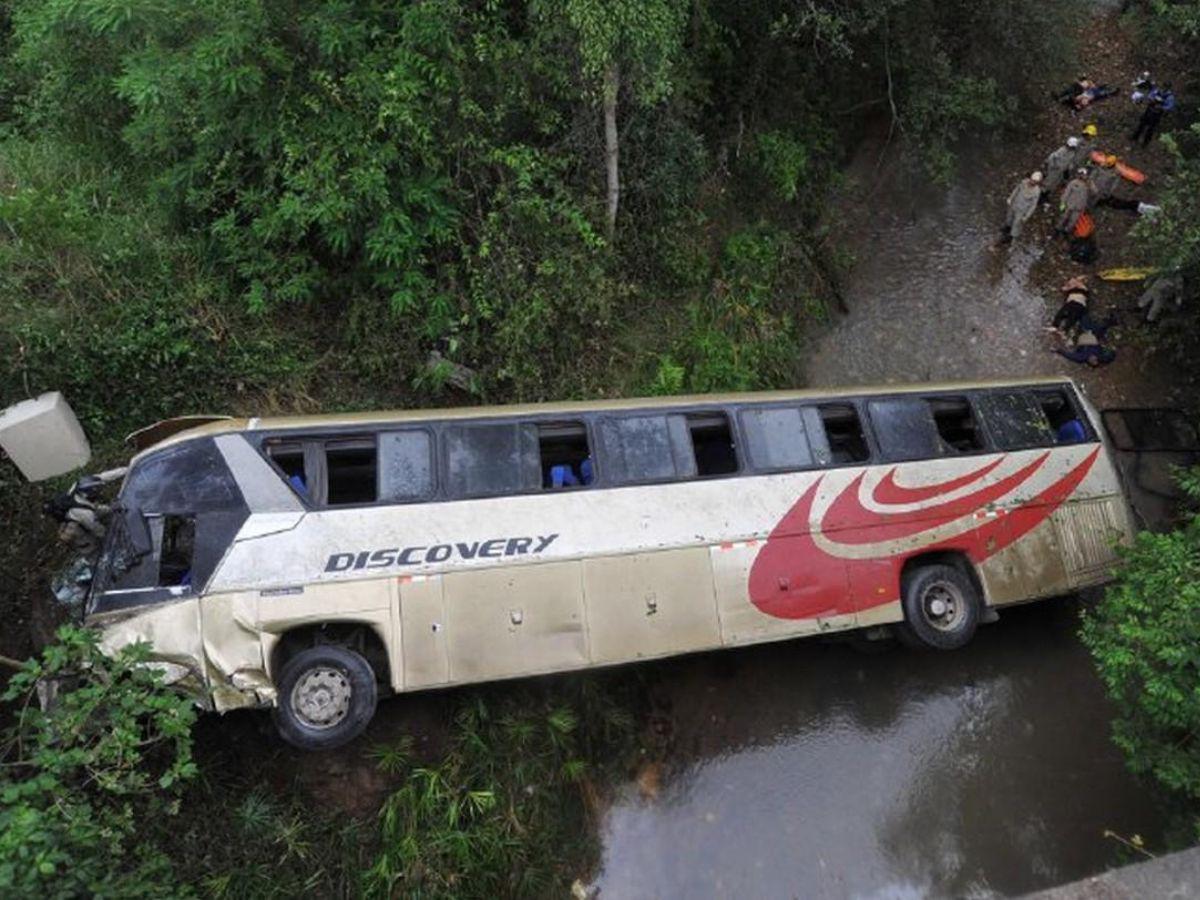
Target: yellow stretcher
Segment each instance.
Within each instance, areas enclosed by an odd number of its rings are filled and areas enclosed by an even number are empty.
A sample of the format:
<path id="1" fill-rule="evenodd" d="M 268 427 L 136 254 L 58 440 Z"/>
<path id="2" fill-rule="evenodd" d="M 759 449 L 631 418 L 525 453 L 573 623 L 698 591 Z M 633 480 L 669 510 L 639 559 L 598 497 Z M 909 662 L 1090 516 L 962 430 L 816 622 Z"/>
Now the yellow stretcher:
<path id="1" fill-rule="evenodd" d="M 1098 274 L 1100 279 L 1107 281 L 1126 282 L 1143 280 L 1157 271 L 1156 267 L 1123 267 L 1101 270 Z"/>

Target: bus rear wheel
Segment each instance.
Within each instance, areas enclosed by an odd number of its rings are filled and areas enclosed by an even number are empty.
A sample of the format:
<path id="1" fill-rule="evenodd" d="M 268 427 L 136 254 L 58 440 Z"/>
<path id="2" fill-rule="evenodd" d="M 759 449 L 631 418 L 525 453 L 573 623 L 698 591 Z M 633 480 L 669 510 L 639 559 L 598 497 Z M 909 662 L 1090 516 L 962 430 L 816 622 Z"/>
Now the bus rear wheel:
<path id="1" fill-rule="evenodd" d="M 921 566 L 905 576 L 902 588 L 902 603 L 905 621 L 901 627 L 901 636 L 908 639 L 906 643 L 938 649 L 950 650 L 960 648 L 970 641 L 979 623 L 981 606 L 979 594 L 967 574 L 956 566 L 940 564 Z"/>
<path id="2" fill-rule="evenodd" d="M 375 675 L 369 663 L 360 654 L 341 646 L 330 644 L 317 646 L 296 653 L 283 665 L 278 682 L 278 697 L 273 719 L 280 734 L 289 744 L 304 750 L 322 750 L 335 748 L 352 740 L 363 732 L 374 714 L 377 698 Z"/>

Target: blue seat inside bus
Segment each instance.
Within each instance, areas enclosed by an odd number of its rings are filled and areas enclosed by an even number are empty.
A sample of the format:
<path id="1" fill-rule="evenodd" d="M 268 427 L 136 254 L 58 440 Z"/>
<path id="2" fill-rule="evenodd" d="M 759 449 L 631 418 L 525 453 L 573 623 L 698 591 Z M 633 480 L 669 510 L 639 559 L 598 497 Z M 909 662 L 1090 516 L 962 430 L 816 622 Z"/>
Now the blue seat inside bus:
<path id="1" fill-rule="evenodd" d="M 592 461 L 589 457 L 581 461 L 578 476 L 571 464 L 558 464 L 550 467 L 549 472 L 550 487 L 555 489 L 569 486 L 590 485 L 594 478 L 594 471 Z"/>
<path id="2" fill-rule="evenodd" d="M 1086 431 L 1082 423 L 1079 419 L 1072 418 L 1061 425 L 1057 430 L 1056 439 L 1058 443 L 1065 444 L 1080 443 L 1086 441 L 1087 437 Z"/>

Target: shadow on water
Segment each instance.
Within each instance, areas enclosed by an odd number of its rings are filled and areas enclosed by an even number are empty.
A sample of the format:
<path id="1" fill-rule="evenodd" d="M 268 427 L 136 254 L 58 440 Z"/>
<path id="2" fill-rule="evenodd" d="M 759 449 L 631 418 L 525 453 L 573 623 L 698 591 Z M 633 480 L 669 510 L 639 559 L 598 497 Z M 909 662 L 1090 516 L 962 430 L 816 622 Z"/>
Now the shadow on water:
<path id="1" fill-rule="evenodd" d="M 1108 739 L 1110 710 L 1077 637 L 1078 602 L 1066 599 L 1009 611 L 1000 623 L 982 630 L 968 650 L 939 654 L 901 650 L 866 657 L 842 645 L 799 641 L 659 664 L 660 691 L 676 725 L 676 751 L 658 799 L 645 799 L 633 783 L 623 786 L 603 823 L 603 867 L 597 882 L 604 897 L 887 897 L 1011 895 L 1094 873 L 1116 860 L 1117 848 L 1103 831 L 1157 838 L 1159 814 Z"/>

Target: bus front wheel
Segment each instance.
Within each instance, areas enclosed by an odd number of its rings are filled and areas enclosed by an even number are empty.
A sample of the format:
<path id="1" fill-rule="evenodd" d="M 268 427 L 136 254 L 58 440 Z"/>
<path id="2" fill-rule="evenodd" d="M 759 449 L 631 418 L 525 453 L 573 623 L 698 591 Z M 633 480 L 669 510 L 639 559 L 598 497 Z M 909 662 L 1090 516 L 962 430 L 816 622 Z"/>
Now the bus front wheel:
<path id="1" fill-rule="evenodd" d="M 909 638 L 906 642 L 937 649 L 951 650 L 964 646 L 974 634 L 980 619 L 980 599 L 974 584 L 965 572 L 953 565 L 936 564 L 919 567 L 906 575 L 902 587 L 902 603 L 905 619 L 901 627 L 902 637 Z"/>
<path id="2" fill-rule="evenodd" d="M 341 746 L 361 734 L 374 714 L 377 698 L 375 675 L 369 663 L 359 654 L 345 647 L 329 644 L 302 650 L 287 660 L 283 666 L 277 683 L 278 695 L 274 718 L 279 734 L 290 744 L 303 750 L 324 750 Z"/>

